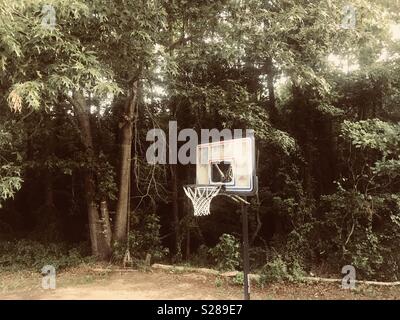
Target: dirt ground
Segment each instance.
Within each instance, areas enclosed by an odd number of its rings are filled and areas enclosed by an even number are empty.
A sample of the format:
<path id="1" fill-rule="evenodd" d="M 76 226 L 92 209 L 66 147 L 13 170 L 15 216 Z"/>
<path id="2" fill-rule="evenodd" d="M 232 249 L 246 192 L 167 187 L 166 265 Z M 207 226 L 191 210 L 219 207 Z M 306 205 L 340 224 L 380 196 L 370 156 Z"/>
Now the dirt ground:
<path id="1" fill-rule="evenodd" d="M 242 299 L 242 290 L 241 286 L 233 284 L 232 280 L 216 276 L 193 273 L 178 273 L 159 271 L 103 272 L 94 272 L 89 269 L 75 269 L 57 275 L 56 290 L 45 290 L 41 288 L 41 277 L 40 273 L 16 272 L 0 272 L 0 299 L 70 299 L 74 300 L 85 299 L 154 299 Z M 359 285 L 353 290 L 345 290 L 340 288 L 340 284 L 333 283 L 275 283 L 262 287 L 257 284 L 252 285 L 251 299 L 264 299 L 268 300 L 275 299 L 400 299 L 400 287 L 382 287 Z"/>

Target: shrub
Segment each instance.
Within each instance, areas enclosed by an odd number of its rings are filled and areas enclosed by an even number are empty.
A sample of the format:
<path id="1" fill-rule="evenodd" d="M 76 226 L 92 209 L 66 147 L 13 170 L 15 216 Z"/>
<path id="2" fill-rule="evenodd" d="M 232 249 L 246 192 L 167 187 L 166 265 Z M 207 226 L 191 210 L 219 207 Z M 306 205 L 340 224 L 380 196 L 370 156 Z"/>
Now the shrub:
<path id="1" fill-rule="evenodd" d="M 53 265 L 57 270 L 61 270 L 70 267 L 76 266 L 83 262 L 89 262 L 91 258 L 83 256 L 83 250 L 80 248 L 74 248 L 62 243 L 54 243 L 44 244 L 36 241 L 26 240 L 21 240 L 17 241 L 6 241 L 0 242 L 0 264 L 3 269 L 29 269 L 40 270 L 44 265 Z"/>
<path id="2" fill-rule="evenodd" d="M 228 234 L 224 234 L 219 238 L 219 242 L 214 248 L 210 249 L 210 252 L 215 261 L 216 265 L 219 270 L 235 270 L 240 264 L 240 244 L 238 240 L 233 236 Z"/>
<path id="3" fill-rule="evenodd" d="M 332 195 L 323 197 L 320 208 L 323 213 L 316 228 L 316 234 L 322 235 L 316 243 L 315 249 L 322 253 L 321 255 L 337 270 L 341 270 L 342 266 L 351 264 L 356 268 L 357 276 L 370 279 L 385 279 L 397 280 L 397 274 L 399 273 L 400 259 L 395 253 L 400 244 L 398 237 L 399 226 L 394 222 L 399 215 L 399 210 L 392 195 L 377 195 L 366 197 L 358 192 L 340 191 Z"/>
<path id="4" fill-rule="evenodd" d="M 244 273 L 242 272 L 237 273 L 234 277 L 233 276 L 232 282 L 237 285 L 243 285 L 244 283 Z"/>
<path id="5" fill-rule="evenodd" d="M 131 224 L 129 235 L 129 240 L 130 252 L 133 257 L 137 259 L 145 259 L 147 253 L 152 255 L 152 260 L 159 261 L 168 254 L 168 249 L 162 246 L 160 235 L 160 226 L 159 217 L 155 214 L 149 214 L 143 211 L 139 211 L 134 215 L 135 219 Z M 113 254 L 115 260 L 120 261 L 123 259 L 126 249 L 126 244 L 122 244 L 114 243 Z"/>
<path id="6" fill-rule="evenodd" d="M 279 254 L 271 261 L 264 265 L 261 271 L 261 277 L 260 281 L 263 283 L 269 282 L 292 281 L 290 282 L 296 281 L 300 281 L 305 274 L 302 267 L 300 263 L 296 261 L 289 263 L 284 260 Z"/>
<path id="7" fill-rule="evenodd" d="M 269 262 L 262 268 L 261 272 L 261 276 L 262 282 L 267 282 L 282 281 L 287 279 L 288 277 L 288 269 L 286 263 L 281 257 L 281 256 L 276 257 L 273 261 Z"/>

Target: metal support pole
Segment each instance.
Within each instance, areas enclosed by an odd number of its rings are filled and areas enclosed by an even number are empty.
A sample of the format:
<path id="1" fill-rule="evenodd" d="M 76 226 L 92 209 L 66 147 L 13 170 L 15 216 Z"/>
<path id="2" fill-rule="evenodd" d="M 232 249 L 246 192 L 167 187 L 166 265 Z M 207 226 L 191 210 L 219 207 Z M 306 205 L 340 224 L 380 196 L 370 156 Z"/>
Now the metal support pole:
<path id="1" fill-rule="evenodd" d="M 244 300 L 250 300 L 250 294 L 249 271 L 249 249 L 248 226 L 248 219 L 247 206 L 244 202 L 241 206 L 242 216 L 242 233 L 243 263 L 244 285 Z M 246 198 L 245 196 L 245 200 L 247 200 Z"/>

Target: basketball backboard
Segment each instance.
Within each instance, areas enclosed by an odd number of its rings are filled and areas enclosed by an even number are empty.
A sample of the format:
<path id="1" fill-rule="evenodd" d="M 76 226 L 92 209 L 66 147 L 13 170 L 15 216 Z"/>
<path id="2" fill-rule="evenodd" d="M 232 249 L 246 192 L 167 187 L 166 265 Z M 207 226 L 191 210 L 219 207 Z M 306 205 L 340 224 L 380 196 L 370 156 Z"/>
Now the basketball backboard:
<path id="1" fill-rule="evenodd" d="M 239 138 L 209 143 L 199 144 L 196 150 L 196 185 L 208 185 L 221 186 L 221 191 L 229 194 L 233 194 L 245 196 L 257 193 L 257 178 L 255 172 L 255 148 L 254 135 L 243 138 Z"/>
<path id="2" fill-rule="evenodd" d="M 186 194 L 193 204 L 194 216 L 206 216 L 210 214 L 210 207 L 212 199 L 219 195 L 226 195 L 237 202 L 241 202 L 242 214 L 243 236 L 243 254 L 244 296 L 246 301 L 250 298 L 249 283 L 249 251 L 248 228 L 248 220 L 247 207 L 250 203 L 246 201 L 247 196 L 253 195 L 257 193 L 258 183 L 256 174 L 255 145 L 254 137 L 252 134 L 244 138 L 239 138 L 208 143 L 199 144 L 196 149 L 196 185 L 187 185 L 183 187 Z"/>

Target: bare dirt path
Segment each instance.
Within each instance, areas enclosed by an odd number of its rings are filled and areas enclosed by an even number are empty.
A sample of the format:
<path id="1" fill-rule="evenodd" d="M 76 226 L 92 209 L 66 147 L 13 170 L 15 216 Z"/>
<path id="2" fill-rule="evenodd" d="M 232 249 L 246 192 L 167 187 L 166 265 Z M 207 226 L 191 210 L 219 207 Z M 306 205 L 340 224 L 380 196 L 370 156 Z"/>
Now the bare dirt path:
<path id="1" fill-rule="evenodd" d="M 62 273 L 57 278 L 57 288 L 53 290 L 42 290 L 41 285 L 41 275 L 36 273 L 14 275 L 10 273 L 0 273 L 0 299 L 71 299 L 75 300 L 84 299 L 154 299 L 242 299 L 242 287 L 233 284 L 228 280 L 217 277 L 193 273 L 172 273 L 160 271 L 150 272 L 132 272 L 126 273 L 116 272 L 103 274 L 93 273 L 87 270 L 77 270 L 79 271 Z M 338 284 L 331 284 L 301 283 L 297 284 L 287 283 L 278 283 L 262 287 L 254 285 L 252 289 L 252 299 L 400 299 L 400 288 L 394 287 L 380 287 L 358 286 L 354 291 L 342 290 Z"/>

